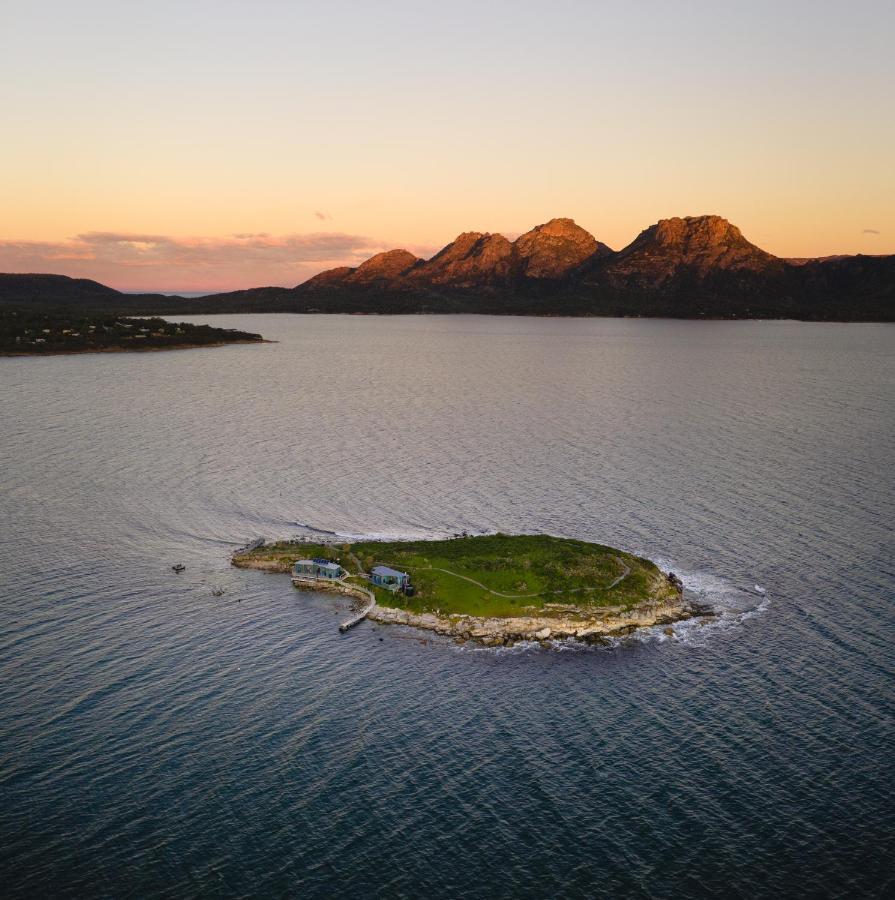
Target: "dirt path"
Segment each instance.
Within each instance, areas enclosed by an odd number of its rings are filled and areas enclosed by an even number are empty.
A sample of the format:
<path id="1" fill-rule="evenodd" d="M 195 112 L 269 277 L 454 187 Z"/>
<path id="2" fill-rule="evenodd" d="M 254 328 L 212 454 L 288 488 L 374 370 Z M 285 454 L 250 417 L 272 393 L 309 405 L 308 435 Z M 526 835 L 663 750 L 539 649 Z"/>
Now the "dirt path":
<path id="1" fill-rule="evenodd" d="M 536 593 L 530 594 L 516 595 L 508 594 L 492 590 L 485 585 L 469 577 L 441 568 L 429 566 L 429 570 L 439 571 L 467 581 L 481 588 L 487 592 L 500 597 L 512 599 L 533 598 L 541 595 Z"/>
<path id="2" fill-rule="evenodd" d="M 357 575 L 365 575 L 365 570 L 357 556 L 350 550 L 347 554 L 351 560 L 357 568 Z"/>
<path id="3" fill-rule="evenodd" d="M 607 591 L 612 589 L 630 574 L 630 569 L 619 557 L 613 557 L 622 567 L 624 570 L 623 574 L 614 580 L 606 589 Z"/>
<path id="4" fill-rule="evenodd" d="M 471 583 L 493 595 L 509 599 L 528 599 L 541 596 L 556 595 L 566 593 L 572 593 L 580 591 L 611 590 L 629 575 L 631 570 L 619 557 L 613 557 L 624 569 L 623 573 L 605 588 L 583 588 L 573 589 L 567 592 L 562 590 L 541 593 L 521 594 L 516 595 L 499 592 L 489 588 L 485 585 L 467 576 L 442 568 L 429 566 L 428 569 L 451 575 Z"/>

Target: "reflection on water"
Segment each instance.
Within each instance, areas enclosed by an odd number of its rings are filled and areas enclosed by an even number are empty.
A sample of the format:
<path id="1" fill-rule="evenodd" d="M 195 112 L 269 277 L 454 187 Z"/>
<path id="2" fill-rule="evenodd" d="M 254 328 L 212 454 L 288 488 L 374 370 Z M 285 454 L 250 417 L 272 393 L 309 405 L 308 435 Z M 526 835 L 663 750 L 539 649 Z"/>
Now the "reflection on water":
<path id="1" fill-rule="evenodd" d="M 0 828 L 7 895 L 565 896 L 883 895 L 891 850 L 893 510 L 895 329 L 885 326 L 455 317 L 233 317 L 218 324 L 261 332 L 280 343 L 171 353 L 0 360 Z M 682 573 L 687 589 L 716 608 L 716 618 L 632 636 L 605 648 L 463 649 L 434 636 L 367 623 L 344 637 L 335 630 L 343 611 L 332 597 L 296 593 L 287 579 L 228 567 L 229 550 L 253 537 L 294 535 L 306 526 L 352 535 L 445 535 L 461 530 L 542 531 L 616 544 Z"/>

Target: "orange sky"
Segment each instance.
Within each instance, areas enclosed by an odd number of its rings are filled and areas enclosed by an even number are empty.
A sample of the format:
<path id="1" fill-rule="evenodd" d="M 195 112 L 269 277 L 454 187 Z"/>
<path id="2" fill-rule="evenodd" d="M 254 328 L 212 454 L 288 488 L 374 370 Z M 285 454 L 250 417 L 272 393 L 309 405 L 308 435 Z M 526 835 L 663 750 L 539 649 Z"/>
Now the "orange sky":
<path id="1" fill-rule="evenodd" d="M 626 4 L 582 2 L 472 4 L 380 3 L 194 2 L 158 2 L 147 8 L 90 0 L 76 5 L 58 2 L 0 12 L 0 86 L 5 134 L 0 153 L 0 270 L 56 272 L 91 277 L 128 290 L 217 290 L 263 284 L 295 284 L 322 268 L 359 261 L 380 249 L 401 246 L 426 255 L 465 230 L 521 232 L 554 216 L 569 216 L 616 249 L 661 217 L 718 213 L 739 225 L 748 239 L 783 256 L 895 252 L 895 34 L 893 5 L 879 2 L 722 5 L 694 0 Z"/>

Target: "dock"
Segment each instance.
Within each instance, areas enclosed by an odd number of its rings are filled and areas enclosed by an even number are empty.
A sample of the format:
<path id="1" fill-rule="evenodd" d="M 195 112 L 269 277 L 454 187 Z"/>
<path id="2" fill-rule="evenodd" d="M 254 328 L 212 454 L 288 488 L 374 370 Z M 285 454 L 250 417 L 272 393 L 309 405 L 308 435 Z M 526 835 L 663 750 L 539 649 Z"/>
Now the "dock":
<path id="1" fill-rule="evenodd" d="M 364 608 L 349 619 L 339 625 L 339 633 L 345 633 L 366 619 L 376 605 L 375 596 L 372 590 L 355 583 L 348 582 L 343 579 L 337 580 L 323 579 L 310 576 L 292 575 L 293 586 L 300 589 L 313 590 L 338 593 L 350 596 L 366 601 Z"/>
<path id="2" fill-rule="evenodd" d="M 350 619 L 340 624 L 339 629 L 339 633 L 345 633 L 364 620 L 365 620 L 376 604 L 375 597 L 372 592 L 365 588 L 359 588 L 368 595 L 369 602 L 363 610 Z"/>

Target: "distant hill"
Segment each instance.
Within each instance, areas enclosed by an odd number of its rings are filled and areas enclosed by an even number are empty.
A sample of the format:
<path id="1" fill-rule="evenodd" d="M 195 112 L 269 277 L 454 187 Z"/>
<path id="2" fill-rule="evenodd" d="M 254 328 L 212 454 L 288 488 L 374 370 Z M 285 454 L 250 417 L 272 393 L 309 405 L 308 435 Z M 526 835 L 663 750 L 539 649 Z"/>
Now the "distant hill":
<path id="1" fill-rule="evenodd" d="M 198 298 L 122 294 L 96 282 L 49 275 L 0 275 L 0 304 L 31 304 L 44 308 L 70 307 L 135 314 L 197 314 L 262 312 L 331 313 L 471 313 L 559 316 L 659 316 L 681 318 L 788 318 L 823 321 L 895 321 L 895 256 L 844 256 L 791 260 L 778 258 L 749 242 L 737 227 L 717 215 L 664 219 L 644 230 L 628 247 L 616 252 L 567 218 L 552 219 L 511 241 L 500 235 L 466 231 L 427 261 L 399 248 L 378 254 L 356 267 L 341 267 L 323 272 L 293 288 L 264 287 Z"/>
<path id="2" fill-rule="evenodd" d="M 188 312 L 185 305 L 194 302 L 183 298 L 152 294 L 125 294 L 95 281 L 50 274 L 0 274 L 0 306 L 32 308 L 36 310 L 46 310 L 125 313 L 129 311 L 140 312 Z"/>

